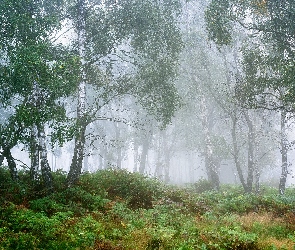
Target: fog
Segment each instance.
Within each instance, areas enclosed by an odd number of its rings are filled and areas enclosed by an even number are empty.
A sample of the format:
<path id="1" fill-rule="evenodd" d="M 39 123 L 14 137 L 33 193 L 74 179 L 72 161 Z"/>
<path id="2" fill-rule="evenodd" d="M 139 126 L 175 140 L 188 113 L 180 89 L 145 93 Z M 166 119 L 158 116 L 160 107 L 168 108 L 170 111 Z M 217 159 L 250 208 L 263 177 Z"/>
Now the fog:
<path id="1" fill-rule="evenodd" d="M 196 182 L 201 179 L 241 185 L 241 177 L 247 178 L 250 170 L 253 182 L 278 187 L 282 170 L 282 147 L 287 146 L 287 186 L 295 184 L 293 176 L 294 170 L 294 143 L 295 137 L 293 113 L 273 105 L 276 101 L 270 97 L 258 96 L 256 106 L 248 103 L 241 95 L 244 82 L 253 80 L 248 78 L 247 69 L 244 61 L 245 57 L 244 47 L 254 48 L 256 43 L 262 41 L 259 35 L 251 40 L 251 31 L 232 23 L 232 45 L 218 46 L 210 36 L 204 15 L 210 1 L 203 1 L 182 1 L 182 13 L 177 19 L 177 26 L 180 31 L 183 43 L 175 70 L 175 77 L 170 79 L 177 89 L 179 103 L 170 121 L 164 125 L 152 111 L 157 110 L 167 96 L 158 96 L 162 90 L 142 96 L 142 100 L 138 101 L 139 92 L 129 90 L 126 82 L 134 84 L 138 83 L 142 76 L 133 78 L 133 75 L 141 73 L 141 64 L 136 62 L 141 60 L 149 62 L 150 58 L 141 57 L 148 51 L 142 51 L 128 61 L 130 54 L 134 53 L 132 36 L 118 41 L 106 56 L 104 51 L 95 65 L 100 73 L 90 77 L 95 83 L 84 88 L 86 108 L 83 112 L 89 114 L 90 120 L 85 129 L 85 142 L 83 155 L 82 172 L 94 172 L 100 169 L 115 168 L 126 169 L 132 172 L 136 171 L 149 176 L 158 178 L 168 183 L 180 185 Z M 69 172 L 74 154 L 75 144 L 74 139 L 65 139 L 61 142 L 51 140 L 56 129 L 47 122 L 45 126 L 48 163 L 52 171 L 61 170 Z M 79 117 L 76 111 L 81 99 L 80 93 L 69 96 L 60 96 L 56 102 L 62 104 L 70 121 Z M 20 142 L 12 148 L 12 154 L 19 169 L 30 169 L 31 162 L 27 145 Z M 63 22 L 64 29 L 57 33 L 55 43 L 61 43 L 66 46 L 72 46 L 71 40 L 79 39 L 80 35 L 66 29 L 73 29 L 67 20 Z M 16 112 L 12 107 L 18 102 L 15 94 L 11 108 L 1 107 L 1 124 L 6 124 L 8 118 Z M 112 87 L 116 98 L 104 97 L 111 92 L 104 89 L 106 85 Z M 119 96 L 115 89 L 126 85 L 128 90 Z M 256 74 L 257 78 L 264 74 L 260 68 Z M 248 16 L 245 23 L 249 25 L 252 17 Z M 266 109 L 260 106 L 262 99 Z M 148 103 L 155 98 L 156 103 Z M 142 72 L 147 74 L 149 68 Z M 8 164 L 5 159 L 3 165 Z M 102 80 L 105 85 L 100 85 Z"/>

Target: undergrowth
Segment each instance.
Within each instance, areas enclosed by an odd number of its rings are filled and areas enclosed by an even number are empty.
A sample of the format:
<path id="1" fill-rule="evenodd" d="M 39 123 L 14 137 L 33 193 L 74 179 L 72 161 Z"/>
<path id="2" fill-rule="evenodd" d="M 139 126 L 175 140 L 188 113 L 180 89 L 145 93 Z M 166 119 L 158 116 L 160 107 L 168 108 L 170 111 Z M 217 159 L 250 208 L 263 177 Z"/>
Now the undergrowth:
<path id="1" fill-rule="evenodd" d="M 39 188 L 31 188 L 28 175 L 25 171 L 20 173 L 18 183 L 14 183 L 10 178 L 8 170 L 2 167 L 0 171 L 0 249 L 41 249 L 52 250 L 91 249 L 120 250 L 124 249 L 137 250 L 170 249 L 174 250 L 209 249 L 294 249 L 295 241 L 295 216 L 294 211 L 295 203 L 294 188 L 289 188 L 284 196 L 280 196 L 272 189 L 265 187 L 261 195 L 244 194 L 240 186 L 223 185 L 218 193 L 214 190 L 204 179 L 187 188 L 165 185 L 157 180 L 123 170 L 102 170 L 95 173 L 86 173 L 82 175 L 80 181 L 75 187 L 65 188 L 66 173 L 59 171 L 53 173 L 54 181 L 54 192 L 48 196 L 42 189 L 42 182 Z"/>

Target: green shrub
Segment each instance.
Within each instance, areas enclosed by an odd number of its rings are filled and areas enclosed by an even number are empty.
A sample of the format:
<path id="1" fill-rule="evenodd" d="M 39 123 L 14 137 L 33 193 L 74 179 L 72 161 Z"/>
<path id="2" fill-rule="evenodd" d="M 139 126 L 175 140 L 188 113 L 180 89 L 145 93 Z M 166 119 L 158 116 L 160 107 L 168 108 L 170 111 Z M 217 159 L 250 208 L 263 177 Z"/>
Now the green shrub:
<path id="1" fill-rule="evenodd" d="M 103 225 L 95 220 L 90 215 L 83 217 L 73 217 L 73 213 L 69 212 L 57 212 L 49 217 L 44 212 L 35 212 L 29 209 L 23 208 L 10 204 L 5 208 L 1 207 L 1 212 L 0 221 L 0 249 L 14 250 L 17 249 L 46 249 L 51 250 L 70 249 L 90 249 L 93 247 L 98 236 L 103 229 Z"/>
<path id="2" fill-rule="evenodd" d="M 78 215 L 80 215 L 86 212 L 90 211 L 103 209 L 107 201 L 107 200 L 97 195 L 93 195 L 87 192 L 80 187 L 74 187 L 72 188 L 68 188 L 63 191 L 58 193 L 54 193 L 51 195 L 40 199 L 34 200 L 29 202 L 31 209 L 38 212 L 44 212 L 49 215 L 51 215 L 58 211 L 71 211 Z"/>
<path id="3" fill-rule="evenodd" d="M 166 185 L 137 173 L 131 173 L 125 170 L 102 170 L 93 174 L 87 173 L 82 175 L 80 181 L 75 187 L 65 188 L 66 174 L 61 171 L 53 172 L 55 192 L 48 195 L 29 186 L 29 177 L 27 171 L 21 171 L 19 184 L 12 182 L 8 170 L 3 167 L 0 171 L 0 190 L 2 197 L 0 209 L 0 249 L 46 249 L 50 250 L 95 249 L 165 249 L 180 250 L 203 249 L 283 249 L 284 244 L 288 250 L 295 240 L 293 231 L 295 218 L 293 211 L 295 205 L 294 190 L 289 189 L 285 196 L 279 196 L 272 190 L 265 188 L 262 195 L 244 194 L 241 187 L 226 185 L 222 185 L 219 192 L 207 188 L 205 182 L 199 185 L 205 189 L 199 189 L 197 194 L 195 187 L 185 188 Z M 272 218 L 264 221 L 260 218 Z"/>
<path id="4" fill-rule="evenodd" d="M 59 169 L 54 172 L 52 172 L 53 182 L 53 183 L 54 192 L 59 192 L 63 191 L 66 187 L 66 182 L 67 174 L 66 172 L 61 170 L 62 169 Z"/>
<path id="5" fill-rule="evenodd" d="M 104 206 L 107 201 L 107 200 L 98 195 L 94 195 L 84 190 L 80 187 L 72 187 L 74 188 L 69 188 L 65 190 L 62 192 L 54 194 L 52 197 L 57 201 L 64 204 L 70 205 L 74 203 L 78 206 L 80 207 L 91 211 L 96 209 L 98 210 L 104 208 Z"/>
<path id="6" fill-rule="evenodd" d="M 283 225 L 279 225 L 274 223 L 271 225 L 266 226 L 258 222 L 255 222 L 253 225 L 252 231 L 257 234 L 266 236 L 270 237 L 274 237 L 278 239 L 281 239 L 293 232 L 286 227 L 288 226 Z"/>
<path id="7" fill-rule="evenodd" d="M 84 249 L 88 247 L 93 247 L 95 243 L 95 241 L 97 237 L 103 229 L 103 225 L 95 220 L 89 215 L 87 216 L 82 218 L 68 229 L 64 237 L 65 237 L 67 241 L 72 247 L 72 249 Z"/>
<path id="8" fill-rule="evenodd" d="M 39 241 L 38 237 L 33 235 L 32 233 L 23 232 L 13 233 L 15 232 L 11 232 L 4 235 L 2 235 L 0 242 L 0 249 L 11 250 L 26 250 L 30 249 L 31 250 L 35 250 L 39 249 L 38 246 L 40 241 Z"/>
<path id="9" fill-rule="evenodd" d="M 133 208 L 152 208 L 154 200 L 158 198 L 162 194 L 161 183 L 157 180 L 146 177 L 138 173 L 131 173 L 126 170 L 117 170 L 110 169 L 106 170 L 100 170 L 93 174 L 85 174 L 81 176 L 80 182 L 80 186 L 85 190 L 91 193 L 101 193 L 104 189 L 107 193 L 107 197 L 110 199 L 116 199 L 120 198 L 126 200 L 129 206 Z"/>
<path id="10" fill-rule="evenodd" d="M 209 181 L 203 178 L 200 179 L 196 182 L 193 184 L 194 188 L 197 193 L 202 193 L 208 191 L 214 190 L 214 185 Z"/>
<path id="11" fill-rule="evenodd" d="M 60 204 L 53 200 L 49 197 L 45 197 L 40 199 L 34 200 L 29 202 L 30 206 L 30 210 L 31 209 L 37 212 L 44 212 L 49 215 L 51 215 L 59 211 L 61 211 L 65 210 L 65 209 L 64 205 Z"/>
<path id="12" fill-rule="evenodd" d="M 243 250 L 258 249 L 257 246 L 257 235 L 253 233 L 249 233 L 244 231 L 242 231 L 240 227 L 221 227 L 216 230 L 212 231 L 203 231 L 201 234 L 201 238 L 208 249 L 239 249 Z"/>
<path id="13" fill-rule="evenodd" d="M 26 195 L 26 191 L 29 185 L 25 185 L 21 180 L 18 182 L 13 181 L 10 174 L 9 169 L 6 167 L 0 167 L 0 204 L 2 204 L 7 201 L 13 202 L 18 204 L 23 202 L 23 199 L 24 201 Z"/>
<path id="14" fill-rule="evenodd" d="M 295 199 L 294 195 L 287 196 L 283 196 L 276 194 L 272 194 L 274 195 L 267 195 L 261 196 L 259 197 L 261 206 L 262 207 L 267 211 L 269 211 L 281 216 L 289 212 L 294 208 L 295 204 Z"/>

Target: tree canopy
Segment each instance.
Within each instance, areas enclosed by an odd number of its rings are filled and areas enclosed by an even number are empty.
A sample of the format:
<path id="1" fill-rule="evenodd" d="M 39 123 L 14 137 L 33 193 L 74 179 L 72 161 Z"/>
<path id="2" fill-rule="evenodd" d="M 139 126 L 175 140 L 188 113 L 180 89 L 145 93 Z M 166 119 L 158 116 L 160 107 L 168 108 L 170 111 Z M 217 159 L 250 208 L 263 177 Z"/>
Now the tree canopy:
<path id="1" fill-rule="evenodd" d="M 0 48 L 1 52 L 0 65 L 1 69 L 0 78 L 1 89 L 0 96 L 2 108 L 13 104 L 13 110 L 8 123 L 1 125 L 1 147 L 14 147 L 19 141 L 29 145 L 32 159 L 33 148 L 31 143 L 44 134 L 44 126 L 52 126 L 54 138 L 59 137 L 60 142 L 71 139 L 78 133 L 85 133 L 86 126 L 96 119 L 100 119 L 99 110 L 105 105 L 121 96 L 132 96 L 152 115 L 165 126 L 170 120 L 179 104 L 179 98 L 173 80 L 176 76 L 178 54 L 182 47 L 181 35 L 175 19 L 180 12 L 180 2 L 175 0 L 155 1 L 141 1 L 137 0 L 129 1 L 94 1 L 72 0 L 66 1 L 58 0 L 52 1 L 24 0 L 20 1 L 6 0 L 0 2 Z M 61 123 L 67 124 L 68 118 L 63 104 L 68 97 L 78 96 L 78 102 L 74 105 L 81 105 L 81 91 L 85 91 L 84 95 L 91 95 L 95 98 L 87 97 L 87 102 L 84 106 L 83 117 L 77 114 L 76 132 L 70 128 L 74 123 L 60 126 Z M 15 137 L 13 144 L 8 143 L 8 133 Z M 85 127 L 84 132 L 79 128 L 82 119 Z M 38 150 L 44 149 L 44 145 L 37 146 Z M 81 82 L 87 83 L 87 93 L 86 87 Z M 34 126 L 38 131 L 34 132 Z"/>
<path id="2" fill-rule="evenodd" d="M 270 109 L 284 109 L 291 112 L 294 108 L 295 98 L 294 91 L 294 49 L 295 3 L 292 1 L 277 1 L 273 0 L 269 1 L 255 1 L 251 0 L 243 1 L 234 1 L 228 0 L 218 1 L 212 0 L 206 13 L 207 28 L 209 33 L 209 37 L 219 46 L 229 45 L 234 42 L 238 30 L 243 30 L 246 37 L 242 43 L 240 50 L 243 55 L 242 63 L 244 74 L 240 80 L 241 84 L 237 87 L 237 91 L 242 99 L 253 107 L 262 107 Z"/>

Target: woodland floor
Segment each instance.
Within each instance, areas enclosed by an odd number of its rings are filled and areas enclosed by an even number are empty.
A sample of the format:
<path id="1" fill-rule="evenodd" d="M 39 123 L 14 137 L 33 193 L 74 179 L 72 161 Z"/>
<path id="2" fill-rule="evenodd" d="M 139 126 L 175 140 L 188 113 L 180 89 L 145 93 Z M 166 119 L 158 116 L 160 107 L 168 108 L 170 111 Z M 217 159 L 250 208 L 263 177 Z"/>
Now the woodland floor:
<path id="1" fill-rule="evenodd" d="M 33 188 L 29 183 L 28 173 L 21 171 L 19 183 L 15 183 L 10 179 L 8 170 L 2 167 L 0 171 L 0 249 L 6 250 L 10 249 L 79 250 L 89 249 L 114 250 L 128 249 L 132 250 L 173 249 L 177 250 L 204 249 L 295 249 L 295 188 L 288 188 L 284 196 L 278 195 L 277 189 L 263 187 L 260 195 L 250 194 L 245 194 L 239 186 L 222 185 L 220 192 L 212 191 L 209 183 L 203 180 L 186 187 L 178 187 L 166 185 L 157 180 L 123 170 L 102 170 L 92 174 L 88 173 L 82 175 L 78 185 L 67 189 L 63 186 L 67 175 L 60 171 L 54 173 L 54 193 L 48 194 L 43 190 L 41 185 Z"/>

